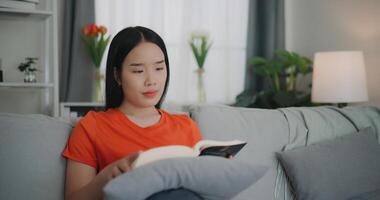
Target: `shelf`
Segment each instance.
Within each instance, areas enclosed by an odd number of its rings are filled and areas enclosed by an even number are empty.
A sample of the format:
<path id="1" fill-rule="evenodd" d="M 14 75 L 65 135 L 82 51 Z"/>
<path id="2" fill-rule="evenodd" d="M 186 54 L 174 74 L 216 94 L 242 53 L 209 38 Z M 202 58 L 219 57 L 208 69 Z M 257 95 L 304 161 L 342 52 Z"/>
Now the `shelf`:
<path id="1" fill-rule="evenodd" d="M 4 8 L 0 8 L 0 15 L 5 15 L 3 14 L 10 15 L 30 15 L 38 17 L 48 17 L 52 15 L 53 13 L 51 11 L 37 10 L 32 10 L 20 9 Z"/>
<path id="2" fill-rule="evenodd" d="M 95 102 L 61 102 L 60 105 L 60 116 L 64 118 L 71 118 L 75 120 L 76 119 L 79 117 L 82 117 L 86 115 L 90 110 L 97 111 L 103 111 L 105 107 L 105 103 Z"/>
<path id="3" fill-rule="evenodd" d="M 61 102 L 61 104 L 60 102 L 61 106 L 79 107 L 84 106 L 105 106 L 105 103 L 95 102 Z"/>
<path id="4" fill-rule="evenodd" d="M 51 83 L 32 83 L 14 82 L 0 82 L 0 89 L 1 87 L 4 88 L 4 87 L 7 88 L 53 88 L 54 85 Z"/>
<path id="5" fill-rule="evenodd" d="M 0 0 L 2 6 L 13 6 L 18 8 L 0 7 L 0 47 L 0 56 L 3 61 L 2 67 L 6 78 L 4 82 L 0 82 L 0 112 L 6 112 L 27 114 L 36 113 L 59 117 L 59 68 L 58 41 L 59 43 L 58 30 L 59 26 L 58 19 L 58 0 L 35 0 L 36 5 L 22 4 L 22 2 L 14 2 L 4 3 Z M 23 82 L 23 78 L 19 71 L 15 69 L 17 63 L 20 63 L 21 59 L 28 56 L 39 57 L 38 65 L 43 73 L 38 76 L 38 82 L 34 83 L 27 83 Z M 59 5 L 63 5 L 60 0 Z"/>

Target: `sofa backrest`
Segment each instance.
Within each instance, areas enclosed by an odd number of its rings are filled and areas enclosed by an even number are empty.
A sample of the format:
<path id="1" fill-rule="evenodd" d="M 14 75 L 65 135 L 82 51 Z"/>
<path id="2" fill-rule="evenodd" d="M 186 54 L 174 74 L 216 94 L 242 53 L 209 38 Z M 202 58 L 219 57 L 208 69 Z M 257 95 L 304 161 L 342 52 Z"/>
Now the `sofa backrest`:
<path id="1" fill-rule="evenodd" d="M 63 199 L 64 190 L 65 160 L 61 157 L 61 153 L 65 146 L 67 139 L 72 128 L 71 124 L 60 120 L 42 115 L 28 115 L 0 113 L 0 199 L 19 199 L 40 200 L 44 199 L 59 200 Z"/>

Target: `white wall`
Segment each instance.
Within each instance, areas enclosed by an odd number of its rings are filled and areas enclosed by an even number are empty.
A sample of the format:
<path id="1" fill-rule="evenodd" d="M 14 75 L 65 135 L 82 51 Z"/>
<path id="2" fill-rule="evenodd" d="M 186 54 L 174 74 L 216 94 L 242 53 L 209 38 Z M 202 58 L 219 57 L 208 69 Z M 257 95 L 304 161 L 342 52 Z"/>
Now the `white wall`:
<path id="1" fill-rule="evenodd" d="M 308 57 L 313 58 L 314 53 L 320 51 L 349 50 L 362 50 L 364 53 L 366 66 L 369 97 L 369 102 L 366 104 L 380 105 L 380 11 L 380 0 L 285 0 L 286 26 L 286 49 L 297 52 Z"/>

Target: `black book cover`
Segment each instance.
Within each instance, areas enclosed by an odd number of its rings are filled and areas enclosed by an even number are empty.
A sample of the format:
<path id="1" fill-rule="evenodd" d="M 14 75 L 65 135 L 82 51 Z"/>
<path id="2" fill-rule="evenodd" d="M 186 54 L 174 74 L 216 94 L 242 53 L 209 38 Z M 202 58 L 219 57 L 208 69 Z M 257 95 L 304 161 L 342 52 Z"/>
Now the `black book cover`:
<path id="1" fill-rule="evenodd" d="M 243 144 L 239 144 L 227 146 L 216 146 L 208 147 L 202 150 L 199 156 L 214 156 L 225 157 L 227 158 L 231 156 L 235 156 L 247 143 L 241 143 Z"/>

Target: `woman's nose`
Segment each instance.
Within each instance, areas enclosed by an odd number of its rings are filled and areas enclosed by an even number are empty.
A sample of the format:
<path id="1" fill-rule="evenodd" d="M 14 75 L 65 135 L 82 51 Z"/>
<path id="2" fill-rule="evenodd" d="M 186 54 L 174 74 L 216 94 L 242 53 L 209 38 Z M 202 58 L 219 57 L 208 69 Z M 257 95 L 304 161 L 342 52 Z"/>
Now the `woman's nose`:
<path id="1" fill-rule="evenodd" d="M 146 81 L 145 86 L 153 86 L 157 84 L 154 82 L 147 82 Z"/>
<path id="2" fill-rule="evenodd" d="M 154 76 L 152 72 L 149 71 L 146 73 L 145 86 L 149 86 L 156 85 L 156 82 Z"/>

